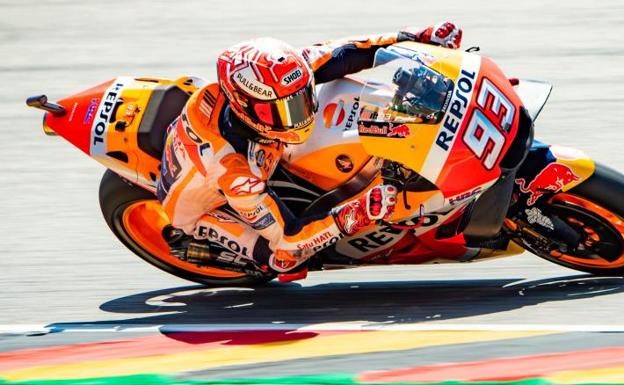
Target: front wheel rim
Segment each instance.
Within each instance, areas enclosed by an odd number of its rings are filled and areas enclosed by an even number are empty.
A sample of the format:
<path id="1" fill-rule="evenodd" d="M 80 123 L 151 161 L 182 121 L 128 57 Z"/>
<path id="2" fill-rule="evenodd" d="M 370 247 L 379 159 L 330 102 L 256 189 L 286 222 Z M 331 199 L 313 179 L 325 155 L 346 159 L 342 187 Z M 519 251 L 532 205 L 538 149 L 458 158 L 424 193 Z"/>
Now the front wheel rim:
<path id="1" fill-rule="evenodd" d="M 569 205 L 575 208 L 587 211 L 602 221 L 603 229 L 599 231 L 578 218 L 571 216 L 561 218 L 571 225 L 578 229 L 585 236 L 584 240 L 589 243 L 602 241 L 605 239 L 618 238 L 619 250 L 612 258 L 606 259 L 604 257 L 596 258 L 579 257 L 578 255 L 556 251 L 551 251 L 549 255 L 565 263 L 585 267 L 601 269 L 612 269 L 624 267 L 624 221 L 617 215 L 611 211 L 585 198 L 567 193 L 559 193 L 550 199 L 549 203 Z M 603 230 L 607 227 L 608 225 L 608 231 Z"/>

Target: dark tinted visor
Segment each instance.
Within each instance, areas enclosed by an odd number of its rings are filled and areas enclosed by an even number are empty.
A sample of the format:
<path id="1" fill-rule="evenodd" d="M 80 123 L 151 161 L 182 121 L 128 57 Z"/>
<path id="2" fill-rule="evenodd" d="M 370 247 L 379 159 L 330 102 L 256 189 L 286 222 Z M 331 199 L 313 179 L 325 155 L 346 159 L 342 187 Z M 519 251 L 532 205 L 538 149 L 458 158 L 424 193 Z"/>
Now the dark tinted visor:
<path id="1" fill-rule="evenodd" d="M 318 105 L 314 91 L 314 85 L 311 81 L 309 84 L 294 94 L 284 98 L 268 101 L 255 100 L 250 103 L 250 107 L 251 111 L 258 121 L 264 124 L 272 127 L 275 131 L 297 128 L 305 126 L 311 122 L 318 108 Z"/>

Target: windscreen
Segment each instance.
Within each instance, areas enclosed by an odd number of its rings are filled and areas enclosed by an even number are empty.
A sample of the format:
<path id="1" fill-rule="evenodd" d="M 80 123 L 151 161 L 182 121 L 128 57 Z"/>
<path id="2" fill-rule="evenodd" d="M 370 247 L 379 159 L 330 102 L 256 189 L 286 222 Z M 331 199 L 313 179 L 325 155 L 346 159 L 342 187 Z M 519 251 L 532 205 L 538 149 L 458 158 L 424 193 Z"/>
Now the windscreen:
<path id="1" fill-rule="evenodd" d="M 377 121 L 384 121 L 390 123 L 423 123 L 436 124 L 441 120 L 448 105 L 453 89 L 453 82 L 429 66 L 434 63 L 435 59 L 425 53 L 408 50 L 400 47 L 393 46 L 378 50 L 375 57 L 373 69 L 369 71 L 366 86 L 374 88 L 383 85 L 386 91 L 391 91 L 392 98 L 388 101 L 373 103 L 368 103 L 360 116 L 360 120 L 365 124 Z"/>

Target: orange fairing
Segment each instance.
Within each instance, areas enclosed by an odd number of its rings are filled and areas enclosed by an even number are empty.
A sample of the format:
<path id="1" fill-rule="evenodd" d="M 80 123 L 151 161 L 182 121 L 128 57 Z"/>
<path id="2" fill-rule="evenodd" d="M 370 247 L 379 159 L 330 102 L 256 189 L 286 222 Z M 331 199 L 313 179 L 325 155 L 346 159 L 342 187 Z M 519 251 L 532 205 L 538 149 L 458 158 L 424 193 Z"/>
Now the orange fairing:
<path id="1" fill-rule="evenodd" d="M 132 181 L 148 188 L 153 188 L 158 177 L 160 160 L 140 149 L 138 145 L 138 130 L 153 91 L 158 86 L 175 84 L 185 92 L 190 94 L 196 89 L 191 78 L 182 78 L 175 81 L 166 79 L 119 77 L 57 102 L 69 112 L 62 116 L 46 114 L 44 126 L 53 131 L 105 166 Z"/>
<path id="2" fill-rule="evenodd" d="M 309 154 L 299 158 L 289 163 L 287 167 L 294 174 L 316 185 L 325 190 L 330 190 L 340 185 L 358 173 L 371 157 L 365 152 L 360 143 L 344 143 L 339 145 L 323 147 L 318 151 Z"/>
<path id="3" fill-rule="evenodd" d="M 162 229 L 170 222 L 160 204 L 157 200 L 146 200 L 134 203 L 127 207 L 122 216 L 123 224 L 133 241 L 140 245 L 144 249 L 154 256 L 169 264 L 179 267 L 184 270 L 212 277 L 229 278 L 241 277 L 245 274 L 209 267 L 199 267 L 193 264 L 182 261 L 169 253 L 169 247 L 161 236 Z"/>
<path id="4" fill-rule="evenodd" d="M 57 101 L 58 104 L 64 107 L 67 113 L 62 115 L 45 114 L 44 127 L 53 131 L 71 143 L 89 156 L 91 132 L 91 126 L 103 95 L 108 88 L 113 83 L 113 79 L 81 92 L 75 95 Z"/>
<path id="5" fill-rule="evenodd" d="M 588 211 L 601 217 L 612 225 L 624 237 L 624 220 L 612 212 L 590 201 L 574 195 L 566 193 L 558 193 L 551 201 L 559 201 L 575 205 L 583 208 Z M 563 261 L 577 265 L 598 268 L 618 268 L 624 266 L 624 253 L 613 261 L 608 261 L 604 259 L 595 259 L 579 258 L 574 256 L 554 251 L 550 254 Z M 589 238 L 595 241 L 600 241 L 595 237 L 597 236 L 593 229 L 586 227 L 584 230 Z"/>
<path id="6" fill-rule="evenodd" d="M 466 52 L 405 41 L 376 53 L 376 66 L 367 72 L 368 79 L 367 86 L 376 91 L 369 94 L 368 90 L 360 96 L 367 108 L 361 114 L 358 129 L 363 146 L 369 154 L 398 162 L 413 170 L 436 185 L 445 197 L 455 196 L 473 188 L 493 182 L 500 176 L 499 164 L 514 140 L 518 129 L 521 101 L 500 69 L 489 59 Z M 436 73 L 437 78 L 453 85 L 448 88 L 445 99 L 436 99 L 442 108 L 431 114 L 429 109 L 421 110 L 423 98 L 409 97 L 403 87 L 418 93 L 410 81 L 398 83 L 405 76 L 396 77 L 400 73 L 413 73 L 411 78 L 426 66 L 428 73 Z M 370 95 L 385 93 L 388 97 L 376 99 Z M 392 122 L 388 122 L 387 116 L 392 117 Z"/>

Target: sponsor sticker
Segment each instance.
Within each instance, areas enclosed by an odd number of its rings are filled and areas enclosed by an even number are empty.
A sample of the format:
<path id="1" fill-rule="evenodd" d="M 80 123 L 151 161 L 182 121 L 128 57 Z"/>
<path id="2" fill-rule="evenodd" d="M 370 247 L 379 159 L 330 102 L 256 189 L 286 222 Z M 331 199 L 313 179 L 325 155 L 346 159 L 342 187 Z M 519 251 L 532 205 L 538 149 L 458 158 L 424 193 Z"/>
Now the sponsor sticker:
<path id="1" fill-rule="evenodd" d="M 256 151 L 255 157 L 256 165 L 261 168 L 264 167 L 266 159 L 266 154 L 265 150 L 261 149 L 257 152 Z"/>
<path id="2" fill-rule="evenodd" d="M 93 117 L 100 99 L 98 98 L 92 98 L 87 110 L 87 111 L 82 122 L 86 125 L 90 123 Z"/>
<path id="3" fill-rule="evenodd" d="M 344 107 L 344 100 L 340 100 L 336 103 L 330 103 L 324 108 L 323 113 L 323 119 L 325 127 L 328 128 L 338 126 L 344 122 L 346 115 Z"/>
<path id="4" fill-rule="evenodd" d="M 531 224 L 538 224 L 550 230 L 554 230 L 554 224 L 550 218 L 542 214 L 541 209 L 534 207 L 530 209 L 525 209 L 525 213 L 527 216 L 527 221 Z"/>
<path id="5" fill-rule="evenodd" d="M 265 205 L 261 204 L 256 207 L 249 209 L 238 209 L 237 211 L 241 217 L 242 218 L 246 221 L 249 222 L 254 222 L 262 212 L 266 210 Z"/>
<path id="6" fill-rule="evenodd" d="M 454 141 L 456 133 L 466 112 L 468 106 L 472 97 L 472 93 L 477 72 L 462 68 L 461 72 L 454 89 L 452 98 L 448 109 L 436 138 L 436 145 L 445 151 L 449 151 Z"/>
<path id="7" fill-rule="evenodd" d="M 267 213 L 259 219 L 252 223 L 250 223 L 250 226 L 256 230 L 262 230 L 270 226 L 275 223 L 276 223 L 276 221 L 274 217 L 271 213 Z"/>
<path id="8" fill-rule="evenodd" d="M 251 95 L 263 100 L 270 100 L 276 98 L 276 94 L 272 88 L 259 82 L 255 77 L 250 67 L 246 67 L 246 68 L 240 71 L 235 73 L 233 77 L 234 82 L 242 88 Z"/>
<path id="9" fill-rule="evenodd" d="M 547 193 L 555 193 L 559 191 L 566 185 L 579 180 L 579 177 L 566 165 L 557 162 L 548 164 L 540 173 L 538 173 L 532 181 L 527 184 L 524 178 L 515 179 L 515 183 L 518 184 L 519 188 L 522 193 L 529 194 L 526 205 L 533 206 L 541 196 Z"/>
<path id="10" fill-rule="evenodd" d="M 465 192 L 449 198 L 448 200 L 450 205 L 455 205 L 464 201 L 478 194 L 482 191 L 482 187 L 478 187 L 470 191 Z"/>
<path id="11" fill-rule="evenodd" d="M 407 138 L 411 133 L 408 125 L 401 123 L 394 123 L 379 121 L 361 121 L 358 127 L 358 131 L 360 135 L 365 136 L 383 137 L 392 138 Z"/>
<path id="12" fill-rule="evenodd" d="M 93 121 L 91 132 L 90 156 L 106 155 L 105 154 L 107 150 L 106 139 L 106 131 L 107 131 L 113 110 L 118 101 L 124 87 L 130 80 L 130 78 L 122 77 L 116 79 L 103 95 Z"/>
<path id="13" fill-rule="evenodd" d="M 218 230 L 212 227 L 208 227 L 203 225 L 199 225 L 195 232 L 195 237 L 198 239 L 206 239 L 210 241 L 218 244 L 237 254 L 250 258 L 250 255 L 247 247 L 242 245 L 235 240 L 229 238 L 229 237 L 218 232 Z"/>
<path id="14" fill-rule="evenodd" d="M 306 242 L 297 244 L 296 246 L 298 250 L 312 250 L 320 246 L 329 245 L 327 244 L 335 243 L 340 237 L 334 234 L 330 231 L 326 231 L 316 235 Z"/>
<path id="15" fill-rule="evenodd" d="M 360 98 L 356 96 L 353 100 L 349 114 L 345 126 L 345 130 L 350 130 L 354 122 L 357 122 L 358 116 L 359 118 L 360 108 Z"/>

